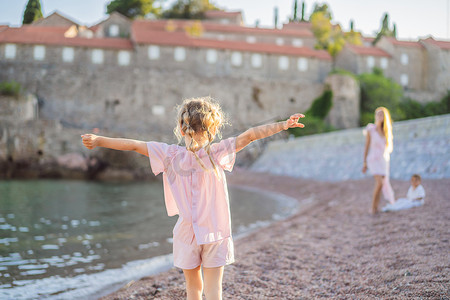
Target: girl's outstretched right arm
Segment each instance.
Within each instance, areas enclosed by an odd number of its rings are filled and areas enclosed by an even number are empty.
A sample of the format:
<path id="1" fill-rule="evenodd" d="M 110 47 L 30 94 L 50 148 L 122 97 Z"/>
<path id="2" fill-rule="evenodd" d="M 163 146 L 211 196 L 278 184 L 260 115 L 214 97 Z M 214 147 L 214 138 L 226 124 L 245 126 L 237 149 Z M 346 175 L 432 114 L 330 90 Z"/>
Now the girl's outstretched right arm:
<path id="1" fill-rule="evenodd" d="M 299 127 L 303 128 L 304 124 L 298 122 L 299 118 L 304 118 L 304 114 L 296 113 L 298 114 L 291 115 L 290 118 L 285 121 L 281 121 L 281 122 L 254 127 L 247 130 L 236 138 L 236 152 L 238 152 L 244 148 L 253 141 L 267 137 L 277 133 L 283 130 L 287 130 L 289 128 Z"/>
<path id="2" fill-rule="evenodd" d="M 146 142 L 135 140 L 120 138 L 110 138 L 96 135 L 92 134 L 85 134 L 81 135 L 83 144 L 86 148 L 90 149 L 94 149 L 96 147 L 102 147 L 116 150 L 129 151 L 134 151 L 143 155 L 148 156 L 148 151 L 147 147 Z"/>

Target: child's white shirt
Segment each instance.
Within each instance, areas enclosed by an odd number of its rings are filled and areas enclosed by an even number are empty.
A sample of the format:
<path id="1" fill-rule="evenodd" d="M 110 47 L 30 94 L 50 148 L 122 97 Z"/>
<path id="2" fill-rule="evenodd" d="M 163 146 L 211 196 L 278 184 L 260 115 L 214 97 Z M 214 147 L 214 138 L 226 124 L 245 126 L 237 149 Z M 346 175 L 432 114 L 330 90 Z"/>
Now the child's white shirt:
<path id="1" fill-rule="evenodd" d="M 415 200 L 416 199 L 421 198 L 423 199 L 419 199 L 423 201 L 425 198 L 425 191 L 422 185 L 419 185 L 414 189 L 412 185 L 408 190 L 407 194 L 407 198 L 411 201 Z"/>

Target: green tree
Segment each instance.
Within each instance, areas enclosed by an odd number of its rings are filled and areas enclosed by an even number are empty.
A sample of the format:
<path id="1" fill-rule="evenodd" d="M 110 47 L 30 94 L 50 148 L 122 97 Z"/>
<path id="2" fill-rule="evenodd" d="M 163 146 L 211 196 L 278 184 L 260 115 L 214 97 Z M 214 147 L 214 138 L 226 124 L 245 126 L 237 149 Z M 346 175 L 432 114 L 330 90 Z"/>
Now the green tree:
<path id="1" fill-rule="evenodd" d="M 311 16 L 318 12 L 322 12 L 326 18 L 327 17 L 330 21 L 332 19 L 332 15 L 331 11 L 328 6 L 327 4 L 319 5 L 320 4 L 315 4 L 312 15 Z"/>
<path id="2" fill-rule="evenodd" d="M 403 119 L 404 115 L 401 110 L 400 105 L 403 95 L 403 90 L 401 86 L 393 81 L 392 79 L 384 77 L 382 70 L 378 68 L 374 68 L 374 73 L 365 73 L 358 76 L 360 82 L 361 94 L 361 119 L 360 124 L 365 125 L 370 122 L 373 122 L 374 114 L 375 109 L 380 106 L 384 106 L 390 110 L 393 119 Z"/>
<path id="3" fill-rule="evenodd" d="M 302 11 L 301 20 L 302 22 L 306 21 L 304 15 L 305 17 L 305 3 L 303 0 L 302 5 Z"/>
<path id="4" fill-rule="evenodd" d="M 305 113 L 306 115 L 315 117 L 324 120 L 325 118 L 328 114 L 332 107 L 332 100 L 333 94 L 331 90 L 332 89 L 326 88 L 322 95 L 315 99 L 311 105 L 311 106 Z"/>
<path id="5" fill-rule="evenodd" d="M 297 17 L 297 13 L 298 5 L 297 0 L 295 0 L 294 3 L 294 12 L 292 21 L 296 22 L 297 20 L 298 22 Z"/>
<path id="6" fill-rule="evenodd" d="M 18 82 L 12 81 L 8 82 L 0 82 L 0 95 L 11 96 L 15 96 L 13 97 L 18 98 L 21 92 L 21 86 Z"/>
<path id="7" fill-rule="evenodd" d="M 310 17 L 311 27 L 312 25 L 312 30 L 316 39 L 316 43 L 315 47 L 318 49 L 327 49 L 329 39 L 331 34 L 332 26 L 329 18 L 322 12 L 316 12 Z"/>
<path id="8" fill-rule="evenodd" d="M 292 128 L 288 129 L 289 133 L 295 136 L 303 136 L 307 135 L 320 133 L 327 132 L 334 130 L 333 126 L 327 124 L 324 120 L 328 114 L 332 107 L 332 102 L 333 94 L 330 88 L 327 86 L 323 93 L 313 101 L 309 109 L 305 113 L 306 117 L 303 121 L 307 127 L 303 128 Z"/>
<path id="9" fill-rule="evenodd" d="M 204 19 L 204 13 L 209 10 L 220 10 L 208 0 L 177 0 L 170 8 L 163 12 L 163 18 L 190 19 Z"/>
<path id="10" fill-rule="evenodd" d="M 34 21 L 43 17 L 43 16 L 41 8 L 40 0 L 29 0 L 26 6 L 23 17 L 23 24 L 30 24 Z"/>
<path id="11" fill-rule="evenodd" d="M 278 26 L 278 7 L 275 7 L 274 10 L 274 28 L 277 28 Z"/>
<path id="12" fill-rule="evenodd" d="M 389 15 L 386 13 L 385 13 L 383 18 L 380 31 L 377 33 L 376 37 L 373 42 L 374 46 L 383 36 L 391 37 L 395 37 L 396 35 L 396 28 L 395 24 L 393 30 L 390 30 L 389 25 Z"/>
<path id="13" fill-rule="evenodd" d="M 362 45 L 361 33 L 354 31 L 354 23 L 352 19 L 350 22 L 350 31 L 344 33 L 344 37 L 346 42 L 353 45 L 358 45 L 358 46 Z"/>
<path id="14" fill-rule="evenodd" d="M 310 19 L 311 20 L 312 30 L 314 34 L 316 39 L 316 43 L 315 48 L 327 50 L 332 58 L 333 62 L 333 70 L 335 67 L 336 59 L 337 55 L 341 52 L 346 42 L 344 35 L 339 25 L 332 26 L 330 17 L 331 13 L 330 12 L 320 10 L 315 12 L 314 12 Z"/>
<path id="15" fill-rule="evenodd" d="M 160 4 L 161 0 L 112 0 L 107 6 L 107 13 L 110 14 L 113 12 L 118 12 L 132 19 L 139 17 L 144 17 L 152 13 L 155 16 L 160 16 L 161 12 L 161 8 Z"/>
<path id="16" fill-rule="evenodd" d="M 344 35 L 339 25 L 337 25 L 333 27 L 332 28 L 327 48 L 326 49 L 332 58 L 332 64 L 333 70 L 336 66 L 336 60 L 337 56 L 342 50 L 346 43 L 346 40 Z"/>

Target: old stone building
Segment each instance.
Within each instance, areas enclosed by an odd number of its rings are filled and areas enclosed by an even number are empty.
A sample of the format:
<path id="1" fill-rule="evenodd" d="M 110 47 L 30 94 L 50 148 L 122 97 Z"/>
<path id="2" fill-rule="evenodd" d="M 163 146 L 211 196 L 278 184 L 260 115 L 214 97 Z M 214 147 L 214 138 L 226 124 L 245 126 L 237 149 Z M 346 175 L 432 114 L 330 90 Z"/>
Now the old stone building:
<path id="1" fill-rule="evenodd" d="M 419 40 L 425 49 L 427 57 L 426 78 L 424 82 L 425 89 L 428 90 L 445 91 L 450 89 L 450 42 L 440 41 L 435 40 L 431 36 L 430 38 Z"/>
<path id="2" fill-rule="evenodd" d="M 164 20 L 138 20 L 132 22 L 115 12 L 109 18 L 90 28 L 68 23 L 62 18 L 61 26 L 55 26 L 56 14 L 51 15 L 52 22 L 40 22 L 40 26 L 26 25 L 19 28 L 6 28 L 0 34 L 0 80 L 17 80 L 28 90 L 39 97 L 42 118 L 60 120 L 64 126 L 86 130 L 94 128 L 103 128 L 120 132 L 148 132 L 149 138 L 167 138 L 172 135 L 174 113 L 173 107 L 187 97 L 210 95 L 220 101 L 232 122 L 232 131 L 238 131 L 262 122 L 286 117 L 293 112 L 306 110 L 313 99 L 322 93 L 324 80 L 331 69 L 331 58 L 325 51 L 318 51 L 306 46 L 313 43 L 312 33 L 302 30 L 297 33 L 291 30 L 252 28 L 236 25 L 234 21 L 224 25 L 223 18 L 216 24 L 212 17 L 208 22 Z"/>
<path id="3" fill-rule="evenodd" d="M 374 47 L 371 39 L 365 39 L 364 46 L 346 45 L 343 50 L 338 56 L 337 61 L 337 66 L 350 71 L 356 74 L 371 72 L 374 67 L 382 69 L 385 75 L 391 78 L 405 89 L 405 95 L 420 101 L 431 101 L 440 99 L 450 88 L 450 72 L 449 68 L 450 62 L 450 42 L 444 41 L 437 41 L 430 37 L 426 39 L 421 39 L 417 41 L 403 41 L 388 37 L 382 37 Z"/>
<path id="4" fill-rule="evenodd" d="M 232 131 L 239 131 L 261 122 L 283 118 L 294 112 L 307 110 L 314 98 L 321 94 L 331 68 L 331 58 L 327 52 L 314 49 L 315 41 L 310 22 L 286 23 L 282 29 L 274 29 L 243 26 L 241 12 L 207 12 L 205 21 L 169 20 L 130 20 L 115 12 L 106 19 L 91 27 L 82 26 L 56 12 L 32 24 L 16 28 L 0 26 L 0 81 L 15 80 L 39 98 L 40 114 L 43 118 L 60 121 L 64 126 L 84 130 L 103 128 L 121 132 L 148 133 L 149 138 L 168 138 L 172 133 L 174 113 L 172 108 L 184 98 L 206 95 L 210 95 L 220 101 L 233 124 Z M 409 91 L 444 94 L 449 86 L 448 43 L 431 39 L 414 42 L 407 42 L 384 38 L 375 46 L 346 46 L 337 60 L 336 65 L 358 74 L 371 71 L 377 65 Z M 335 91 L 340 100 L 335 102 L 330 119 L 337 127 L 358 126 L 358 92 L 349 91 L 348 87 L 359 88 L 349 82 L 342 85 L 343 91 Z M 339 79 L 333 79 L 333 89 L 340 88 Z M 349 111 L 356 112 L 339 117 L 338 112 Z M 355 95 L 347 100 L 343 95 Z"/>
<path id="5" fill-rule="evenodd" d="M 369 46 L 364 46 L 346 45 L 341 52 L 338 57 L 336 63 L 337 67 L 351 71 L 355 74 L 368 73 L 372 72 L 373 68 L 377 67 L 381 69 L 386 72 L 389 68 L 392 63 L 392 56 L 388 53 L 380 48 Z"/>
<path id="6" fill-rule="evenodd" d="M 36 96 L 20 102 L 10 99 L 1 106 L 0 123 L 0 165 L 5 161 L 7 166 L 21 160 L 38 166 L 35 170 L 42 176 L 48 170 L 44 166 L 58 163 L 60 157 L 77 157 L 87 165 L 91 155 L 102 158 L 113 167 L 144 168 L 148 162 L 129 153 L 107 152 L 86 152 L 79 140 L 79 134 L 95 130 L 107 135 L 170 142 L 176 142 L 172 131 L 175 124 L 174 107 L 186 98 L 210 95 L 220 102 L 232 126 L 226 129 L 224 136 L 237 134 L 251 126 L 288 117 L 292 113 L 306 111 L 327 85 L 333 89 L 333 106 L 326 120 L 338 128 L 358 127 L 359 122 L 359 85 L 351 76 L 329 75 L 332 67 L 331 57 L 327 52 L 314 49 L 315 41 L 310 22 L 285 23 L 282 29 L 274 29 L 243 26 L 241 12 L 207 12 L 203 21 L 170 20 L 130 20 L 115 12 L 91 28 L 79 24 L 56 12 L 47 17 L 19 28 L 0 25 L 0 81 L 18 81 L 26 91 Z M 347 46 L 338 58 L 336 64 L 357 74 L 370 71 L 376 66 L 382 68 L 386 74 L 403 85 L 409 94 L 436 101 L 435 95 L 445 93 L 449 86 L 449 42 L 437 41 L 431 38 L 417 42 L 406 42 L 384 39 L 375 47 L 370 44 L 371 38 L 363 38 L 369 43 L 363 46 Z M 112 170 L 106 169 L 102 174 L 110 174 Z"/>

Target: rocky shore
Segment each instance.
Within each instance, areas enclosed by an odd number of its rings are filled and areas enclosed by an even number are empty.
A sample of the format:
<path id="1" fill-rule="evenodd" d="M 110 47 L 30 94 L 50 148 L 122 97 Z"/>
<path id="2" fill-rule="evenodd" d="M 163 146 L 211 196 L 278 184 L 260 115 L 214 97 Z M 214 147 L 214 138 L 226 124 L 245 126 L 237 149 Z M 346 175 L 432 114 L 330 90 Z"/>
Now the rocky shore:
<path id="1" fill-rule="evenodd" d="M 299 212 L 288 219 L 271 225 L 235 242 L 236 250 L 236 263 L 225 268 L 224 279 L 224 299 L 450 299 L 450 261 L 449 248 L 450 202 L 448 196 L 450 179 L 423 180 L 423 184 L 427 192 L 427 200 L 424 206 L 394 213 L 383 213 L 373 216 L 369 212 L 373 179 L 369 178 L 330 183 L 261 173 L 253 173 L 243 170 L 235 170 L 228 178 L 229 184 L 245 185 L 283 194 L 298 199 L 300 206 Z M 102 299 L 186 299 L 183 273 L 175 268 L 170 271 L 129 283 L 118 291 Z M 409 187 L 409 182 L 393 180 L 392 184 L 398 197 L 403 196 Z"/>

